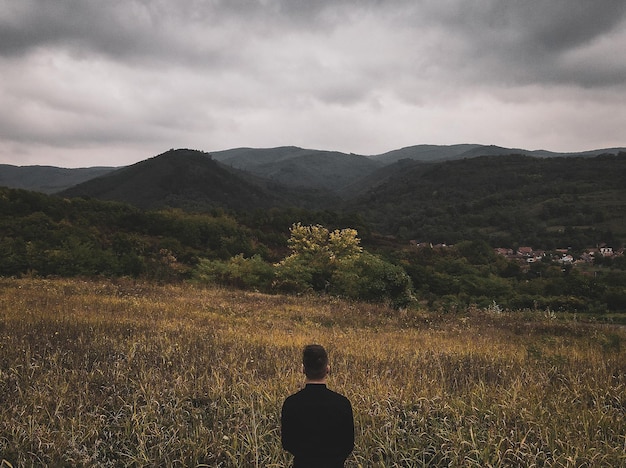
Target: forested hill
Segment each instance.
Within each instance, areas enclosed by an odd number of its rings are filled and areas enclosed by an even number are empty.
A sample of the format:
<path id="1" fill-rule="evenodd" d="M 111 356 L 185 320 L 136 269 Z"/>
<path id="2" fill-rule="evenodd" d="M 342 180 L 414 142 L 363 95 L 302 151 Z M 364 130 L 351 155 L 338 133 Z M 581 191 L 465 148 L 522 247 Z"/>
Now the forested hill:
<path id="1" fill-rule="evenodd" d="M 294 205 L 300 197 L 288 198 L 278 185 L 272 190 L 269 182 L 225 168 L 204 153 L 179 151 L 159 156 L 76 187 L 73 198 L 68 191 L 63 197 L 16 189 L 0 188 L 0 276 L 42 275 L 79 276 L 130 276 L 161 280 L 195 279 L 268 291 L 299 291 L 303 290 L 336 291 L 358 299 L 411 298 L 411 282 L 417 297 L 436 307 L 475 303 L 485 307 L 496 304 L 514 309 L 544 309 L 599 313 L 626 310 L 622 248 L 626 234 L 626 154 L 588 158 L 537 158 L 525 156 L 483 157 L 439 163 L 401 161 L 373 177 L 345 200 L 330 202 L 322 192 L 316 201 L 323 208 L 314 210 Z M 289 232 L 296 222 L 305 230 L 319 225 L 328 230 L 343 229 L 360 237 L 365 252 L 351 263 L 331 262 L 345 268 L 329 279 L 327 265 L 303 257 L 300 263 L 289 261 Z M 579 256 L 604 243 L 619 255 L 567 268 L 559 260 L 557 248 Z M 524 245 L 550 252 L 545 261 L 525 265 L 495 254 L 493 247 L 516 249 Z M 417 248 L 411 243 L 447 243 L 449 248 Z M 278 265 L 287 265 L 280 283 L 275 283 Z"/>
<path id="2" fill-rule="evenodd" d="M 300 162 L 291 166 L 293 182 L 288 184 L 220 163 L 208 153 L 191 150 L 174 150 L 85 182 L 60 193 L 64 197 L 81 197 L 122 202 L 144 209 L 176 208 L 196 212 L 209 212 L 217 208 L 246 217 L 248 226 L 254 227 L 259 221 L 251 213 L 276 209 L 320 210 L 329 213 L 328 218 L 357 220 L 358 226 L 346 226 L 397 237 L 398 242 L 418 241 L 451 244 L 464 240 L 486 240 L 491 246 L 533 245 L 540 248 L 563 247 L 583 248 L 601 243 L 622 244 L 626 238 L 626 154 L 570 157 L 533 157 L 525 155 L 483 156 L 438 162 L 403 159 L 384 166 L 363 163 L 365 156 L 343 155 L 337 170 L 348 171 L 351 166 L 345 161 L 358 161 L 359 169 L 349 176 L 338 176 L 333 180 L 334 191 L 301 174 L 310 173 L 316 165 L 310 161 L 303 165 L 309 156 L 321 169 L 321 162 L 333 157 L 331 153 L 310 155 L 304 150 L 288 147 L 276 152 L 265 150 L 263 165 L 286 160 Z M 222 159 L 244 165 L 258 151 L 242 149 L 219 155 Z M 302 220 L 315 218 L 300 211 Z M 463 146 L 465 152 L 474 150 Z M 304 180 L 304 186 L 296 186 Z"/>
<path id="3" fill-rule="evenodd" d="M 49 166 L 19 166 L 0 164 L 0 186 L 4 186 L 38 191 L 49 194 L 58 192 L 67 189 L 85 181 L 104 175 L 117 169 L 113 167 L 96 167 L 71 169 Z"/>
<path id="4" fill-rule="evenodd" d="M 609 155 L 586 158 L 537 158 L 526 156 L 491 156 L 428 164 L 404 160 L 386 168 L 384 181 L 377 185 L 373 182 L 367 189 L 363 188 L 347 202 L 346 208 L 357 210 L 377 228 L 402 237 L 430 241 L 453 243 L 464 239 L 481 238 L 495 245 L 508 245 L 520 243 L 553 246 L 558 243 L 565 245 L 626 239 L 626 152 L 616 156 Z"/>
<path id="5" fill-rule="evenodd" d="M 513 154 L 521 154 L 542 158 L 565 157 L 579 157 L 590 158 L 605 154 L 617 155 L 621 152 L 626 152 L 626 148 L 597 149 L 578 153 L 557 153 L 541 150 L 510 149 L 492 145 L 461 144 L 457 145 L 415 145 L 381 154 L 368 156 L 331 151 L 307 149 L 291 146 L 271 148 L 239 148 L 209 153 L 185 149 L 167 151 L 164 155 L 175 156 L 181 160 L 196 153 L 217 162 L 220 169 L 231 169 L 231 173 L 252 183 L 270 188 L 274 195 L 288 187 L 295 190 L 286 190 L 287 201 L 297 199 L 306 191 L 317 190 L 317 194 L 306 193 L 309 202 L 314 201 L 324 192 L 328 195 L 349 194 L 370 184 L 379 184 L 382 176 L 388 175 L 390 171 L 378 171 L 387 168 L 394 169 L 393 164 L 400 160 L 417 161 L 431 163 L 488 156 L 505 156 Z M 109 172 L 116 168 L 96 168 L 68 169 L 44 166 L 18 166 L 0 165 L 0 186 L 38 191 L 45 193 L 55 193 Z M 153 177 L 147 174 L 146 179 Z"/>
<path id="6" fill-rule="evenodd" d="M 269 149 L 240 148 L 219 152 L 211 153 L 213 158 L 235 168 L 241 169 L 288 187 L 301 188 L 312 188 L 335 192 L 340 192 L 345 187 L 365 177 L 384 165 L 384 162 L 363 156 L 338 152 L 311 150 L 294 147 L 282 147 Z"/>
<path id="7" fill-rule="evenodd" d="M 222 165 L 206 153 L 193 150 L 182 149 L 169 151 L 157 156 L 88 181 L 59 193 L 63 197 L 87 197 L 105 200 L 125 202 L 143 209 L 155 209 L 167 207 L 199 211 L 220 208 L 236 211 L 240 210 L 261 209 L 289 204 L 293 199 L 293 194 L 289 189 L 247 173 Z M 302 204 L 306 205 L 306 197 L 309 193 L 303 193 Z"/>

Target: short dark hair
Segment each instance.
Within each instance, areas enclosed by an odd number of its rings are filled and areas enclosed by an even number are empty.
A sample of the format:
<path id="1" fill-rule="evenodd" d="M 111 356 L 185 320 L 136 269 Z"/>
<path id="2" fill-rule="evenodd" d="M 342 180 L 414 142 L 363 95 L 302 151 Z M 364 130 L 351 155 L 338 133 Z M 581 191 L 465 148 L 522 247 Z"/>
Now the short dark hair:
<path id="1" fill-rule="evenodd" d="M 304 371 L 308 379 L 315 380 L 323 379 L 327 375 L 328 356 L 326 351 L 323 346 L 316 344 L 310 344 L 305 347 L 303 351 L 303 359 Z"/>

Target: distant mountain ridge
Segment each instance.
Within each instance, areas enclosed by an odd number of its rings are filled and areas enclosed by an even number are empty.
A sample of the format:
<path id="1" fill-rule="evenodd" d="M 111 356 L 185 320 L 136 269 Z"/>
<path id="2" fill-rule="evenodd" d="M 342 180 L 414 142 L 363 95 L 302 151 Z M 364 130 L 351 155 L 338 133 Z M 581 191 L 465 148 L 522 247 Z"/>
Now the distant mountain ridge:
<path id="1" fill-rule="evenodd" d="M 291 146 L 272 148 L 238 148 L 202 154 L 221 164 L 221 168 L 230 167 L 262 179 L 266 182 L 256 181 L 253 185 L 275 184 L 293 189 L 318 190 L 344 195 L 362 190 L 365 184 L 375 183 L 378 177 L 389 177 L 399 166 L 395 165 L 396 161 L 407 160 L 425 163 L 490 156 L 517 154 L 543 158 L 556 157 L 591 157 L 603 154 L 615 154 L 626 152 L 626 148 L 599 149 L 577 153 L 561 153 L 542 150 L 528 150 L 502 147 L 491 145 L 459 144 L 455 145 L 415 145 L 376 155 L 358 155 L 339 152 L 307 149 Z M 21 188 L 50 194 L 60 192 L 93 179 L 125 168 L 99 167 L 76 169 L 67 169 L 49 166 L 20 166 L 0 165 L 0 185 L 12 188 Z"/>
<path id="2" fill-rule="evenodd" d="M 144 209 L 154 209 L 166 207 L 201 209 L 225 207 L 232 209 L 243 209 L 250 206 L 266 208 L 279 203 L 279 197 L 257 184 L 252 183 L 215 161 L 205 153 L 193 150 L 182 149 L 169 151 L 144 161 L 110 172 L 103 176 L 87 181 L 61 192 L 60 195 L 70 197 L 90 197 L 128 203 Z"/>
<path id="3" fill-rule="evenodd" d="M 243 148 L 211 153 L 213 158 L 227 165 L 250 172 L 256 175 L 290 187 L 304 187 L 335 191 L 339 191 L 344 187 L 370 174 L 384 164 L 364 156 L 330 151 L 310 150 L 294 147 L 281 147 L 270 149 L 263 149 Z"/>
<path id="4" fill-rule="evenodd" d="M 392 151 L 378 155 L 370 156 L 372 159 L 384 162 L 388 164 L 403 159 L 409 159 L 426 162 L 431 162 L 471 158 L 483 156 L 495 156 L 516 154 L 537 157 L 591 157 L 603 154 L 617 154 L 621 152 L 625 152 L 626 148 L 613 148 L 599 149 L 581 152 L 554 152 L 543 150 L 530 150 L 515 148 L 508 148 L 492 145 L 464 144 L 456 145 L 420 145 L 412 146 Z"/>
<path id="5" fill-rule="evenodd" d="M 499 245 L 533 241 L 554 242 L 564 233 L 585 232 L 585 242 L 626 238 L 626 152 L 620 149 L 591 151 L 568 156 L 540 151 L 530 155 L 493 146 L 458 145 L 444 148 L 422 145 L 392 152 L 376 157 L 288 147 L 258 150 L 246 148 L 210 153 L 188 149 L 172 150 L 132 165 L 117 169 L 59 192 L 62 197 L 82 197 L 122 202 L 144 209 L 176 208 L 188 211 L 228 210 L 244 215 L 273 217 L 269 210 L 286 208 L 292 213 L 314 210 L 343 215 L 377 232 L 394 235 L 400 238 L 445 242 L 482 238 Z M 572 236 L 568 242 L 572 245 L 583 242 Z"/>
<path id="6" fill-rule="evenodd" d="M 98 167 L 71 169 L 48 166 L 19 166 L 0 164 L 0 186 L 38 191 L 43 193 L 52 194 L 69 188 L 83 182 L 106 174 L 115 170 L 115 167 Z"/>
<path id="7" fill-rule="evenodd" d="M 626 151 L 617 155 L 565 158 L 540 158 L 522 155 L 498 156 L 485 156 L 434 163 L 423 163 L 403 159 L 385 169 L 391 173 L 386 179 L 380 178 L 354 192 L 345 204 L 347 209 L 356 210 L 378 228 L 399 233 L 403 231 L 422 239 L 444 238 L 453 242 L 479 234 L 492 239 L 501 239 L 504 244 L 532 237 L 532 233 L 541 232 L 543 238 L 549 231 L 556 237 L 573 227 L 597 233 L 599 242 L 615 235 L 626 236 Z"/>

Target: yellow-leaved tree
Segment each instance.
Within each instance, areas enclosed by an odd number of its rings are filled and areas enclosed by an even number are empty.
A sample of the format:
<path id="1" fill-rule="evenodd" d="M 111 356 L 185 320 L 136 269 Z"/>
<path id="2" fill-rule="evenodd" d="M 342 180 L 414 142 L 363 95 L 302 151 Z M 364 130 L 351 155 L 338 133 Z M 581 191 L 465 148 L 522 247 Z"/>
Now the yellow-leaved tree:
<path id="1" fill-rule="evenodd" d="M 356 229 L 346 229 L 330 231 L 321 225 L 313 225 L 305 226 L 300 223 L 295 223 L 290 229 L 290 237 L 287 243 L 292 253 L 276 265 L 277 283 L 282 289 L 302 292 L 308 290 L 325 290 L 329 287 L 333 272 L 340 261 L 360 255 L 362 251 Z"/>
<path id="2" fill-rule="evenodd" d="M 364 251 L 360 244 L 357 231 L 349 228 L 331 231 L 320 225 L 305 226 L 298 223 L 291 226 L 288 244 L 291 251 L 290 255 L 276 265 L 276 285 L 279 289 L 293 292 L 316 291 L 324 291 L 342 296 L 373 301 L 390 300 L 395 306 L 404 306 L 412 300 L 412 285 L 409 277 L 402 267 L 393 264 L 376 255 Z"/>

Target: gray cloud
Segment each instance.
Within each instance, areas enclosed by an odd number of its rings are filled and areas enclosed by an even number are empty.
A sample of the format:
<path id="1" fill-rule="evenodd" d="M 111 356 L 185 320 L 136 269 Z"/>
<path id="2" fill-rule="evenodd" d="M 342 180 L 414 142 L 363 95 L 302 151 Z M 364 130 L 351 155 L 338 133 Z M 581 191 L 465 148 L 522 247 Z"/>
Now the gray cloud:
<path id="1" fill-rule="evenodd" d="M 568 150 L 618 144 L 622 135 L 601 115 L 612 115 L 613 122 L 626 123 L 622 109 L 626 88 L 626 3 L 621 0 L 471 0 L 322 0 L 19 0 L 0 0 L 0 106 L 11 111 L 0 114 L 0 162 L 35 159 L 38 154 L 64 155 L 62 160 L 111 154 L 142 159 L 169 147 L 186 146 L 209 150 L 238 146 L 269 146 L 287 144 L 370 153 L 412 144 L 474 142 Z M 543 130 L 538 114 L 561 120 L 558 133 Z M 582 107 L 592 122 L 571 115 Z M 71 164 L 92 165 L 82 160 Z"/>
<path id="2" fill-rule="evenodd" d="M 584 86 L 590 84 L 587 70 L 593 66 L 594 81 L 598 84 L 626 83 L 626 59 L 614 49 L 598 50 L 596 55 L 604 53 L 612 54 L 613 66 L 600 68 L 580 54 L 575 64 L 572 58 L 577 56 L 577 51 L 585 49 L 610 38 L 625 28 L 626 3 L 619 0 L 582 1 L 556 0 L 503 1 L 493 0 L 479 0 L 472 2 L 457 2 L 453 6 L 448 2 L 444 3 L 449 7 L 436 7 L 428 18 L 434 28 L 444 30 L 456 40 L 449 52 L 459 61 L 475 61 L 474 65 L 469 67 L 469 76 L 490 81 L 506 81 L 515 83 L 562 82 Z M 618 47 L 624 46 L 623 37 L 618 41 Z"/>

